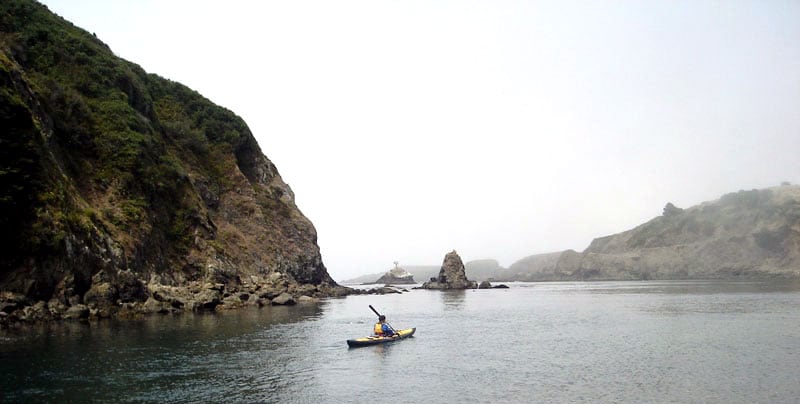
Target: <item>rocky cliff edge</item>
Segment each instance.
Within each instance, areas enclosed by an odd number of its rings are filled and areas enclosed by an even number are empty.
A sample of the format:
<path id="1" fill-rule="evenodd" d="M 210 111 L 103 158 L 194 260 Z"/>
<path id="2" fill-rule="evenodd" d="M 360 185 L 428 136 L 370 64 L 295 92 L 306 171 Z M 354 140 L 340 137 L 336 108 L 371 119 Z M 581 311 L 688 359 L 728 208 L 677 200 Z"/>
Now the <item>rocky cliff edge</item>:
<path id="1" fill-rule="evenodd" d="M 0 216 L 0 323 L 74 317 L 104 317 L 239 307 L 243 305 L 274 304 L 348 293 L 331 279 L 321 259 L 314 227 L 295 205 L 293 192 L 264 154 L 242 119 L 181 84 L 144 72 L 139 66 L 116 57 L 102 41 L 50 12 L 45 6 L 29 0 L 7 0 L 0 5 Z"/>

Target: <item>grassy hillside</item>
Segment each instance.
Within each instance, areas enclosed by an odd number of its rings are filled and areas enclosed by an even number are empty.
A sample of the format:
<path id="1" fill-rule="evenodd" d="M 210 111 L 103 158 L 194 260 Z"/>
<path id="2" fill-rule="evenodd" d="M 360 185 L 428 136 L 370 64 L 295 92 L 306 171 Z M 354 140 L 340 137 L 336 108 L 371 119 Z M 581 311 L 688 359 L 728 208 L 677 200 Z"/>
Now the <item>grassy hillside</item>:
<path id="1" fill-rule="evenodd" d="M 719 199 L 684 209 L 667 204 L 662 215 L 625 232 L 595 239 L 583 253 L 571 251 L 529 257 L 510 266 L 517 280 L 691 279 L 725 279 L 787 277 L 800 277 L 800 186 L 785 185 L 767 189 L 744 191 L 726 194 Z"/>
<path id="2" fill-rule="evenodd" d="M 29 0 L 7 0 L 0 3 L 0 123 L 3 129 L 0 145 L 0 292 L 13 308 L 43 302 L 65 308 L 86 303 L 117 307 L 126 302 L 143 302 L 154 296 L 154 285 L 207 289 L 207 283 L 223 294 L 274 279 L 270 286 L 287 291 L 296 285 L 335 285 L 321 261 L 314 227 L 295 206 L 292 190 L 283 182 L 276 168 L 263 154 L 249 129 L 240 117 L 180 84 L 143 71 L 139 66 L 119 58 L 98 38 L 51 13 L 45 6 Z"/>

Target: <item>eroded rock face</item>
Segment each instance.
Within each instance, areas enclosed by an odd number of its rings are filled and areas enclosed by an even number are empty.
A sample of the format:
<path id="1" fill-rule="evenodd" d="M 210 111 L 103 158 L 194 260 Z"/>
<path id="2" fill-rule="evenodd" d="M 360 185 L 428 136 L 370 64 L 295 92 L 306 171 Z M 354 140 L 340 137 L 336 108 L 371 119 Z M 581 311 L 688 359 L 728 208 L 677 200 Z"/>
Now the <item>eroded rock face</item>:
<path id="1" fill-rule="evenodd" d="M 93 35 L 70 24 L 33 0 L 0 1 L 0 24 L 15 46 L 0 46 L 0 127 L 3 133 L 0 168 L 0 294 L 0 326 L 7 322 L 71 318 L 133 316 L 141 314 L 224 309 L 265 303 L 281 295 L 320 297 L 349 293 L 334 282 L 322 262 L 314 226 L 296 206 L 293 193 L 241 118 L 180 84 L 143 71 L 140 67 L 117 57 Z M 78 48 L 85 57 L 44 58 L 31 55 L 74 53 Z"/>
<path id="2" fill-rule="evenodd" d="M 478 287 L 477 282 L 468 280 L 465 271 L 465 267 L 460 257 L 455 250 L 445 255 L 445 257 L 437 278 L 433 278 L 429 281 L 424 283 L 421 287 L 423 289 L 474 289 Z"/>

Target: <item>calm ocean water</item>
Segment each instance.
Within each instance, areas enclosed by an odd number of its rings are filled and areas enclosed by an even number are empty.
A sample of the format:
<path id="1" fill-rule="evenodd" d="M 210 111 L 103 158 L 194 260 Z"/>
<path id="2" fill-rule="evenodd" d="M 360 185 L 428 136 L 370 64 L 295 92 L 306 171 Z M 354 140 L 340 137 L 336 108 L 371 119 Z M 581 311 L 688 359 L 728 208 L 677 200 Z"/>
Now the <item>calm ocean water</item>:
<path id="1" fill-rule="evenodd" d="M 379 401 L 422 403 L 466 402 L 487 403 L 571 402 L 800 403 L 800 283 L 794 282 L 645 281 L 641 282 L 553 283 L 510 283 L 510 289 L 447 292 L 416 290 L 401 295 L 353 296 L 305 306 L 257 308 L 218 314 L 150 317 L 142 321 L 71 323 L 0 332 L 0 402 L 286 402 L 365 403 Z M 418 327 L 415 337 L 387 345 L 348 349 L 345 340 L 369 334 L 375 317 L 367 305 L 373 304 L 395 328 Z"/>

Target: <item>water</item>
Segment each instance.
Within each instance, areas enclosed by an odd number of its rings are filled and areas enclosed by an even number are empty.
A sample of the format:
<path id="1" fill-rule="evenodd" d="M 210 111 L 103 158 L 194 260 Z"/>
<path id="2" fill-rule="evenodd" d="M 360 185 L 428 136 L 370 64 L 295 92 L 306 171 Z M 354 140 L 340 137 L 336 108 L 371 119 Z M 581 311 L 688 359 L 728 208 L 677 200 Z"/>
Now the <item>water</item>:
<path id="1" fill-rule="evenodd" d="M 795 403 L 800 401 L 800 283 L 735 282 L 652 282 L 544 283 L 512 283 L 510 289 L 441 292 L 416 290 L 401 295 L 359 296 L 327 300 L 317 305 L 249 309 L 219 314 L 150 317 L 141 321 L 70 323 L 0 332 L 0 402 L 300 402 L 361 403 L 373 401 L 438 402 L 624 402 Z M 415 337 L 387 345 L 348 349 L 345 340 L 369 334 L 375 317 L 367 305 L 373 304 L 395 328 L 418 327 Z"/>

